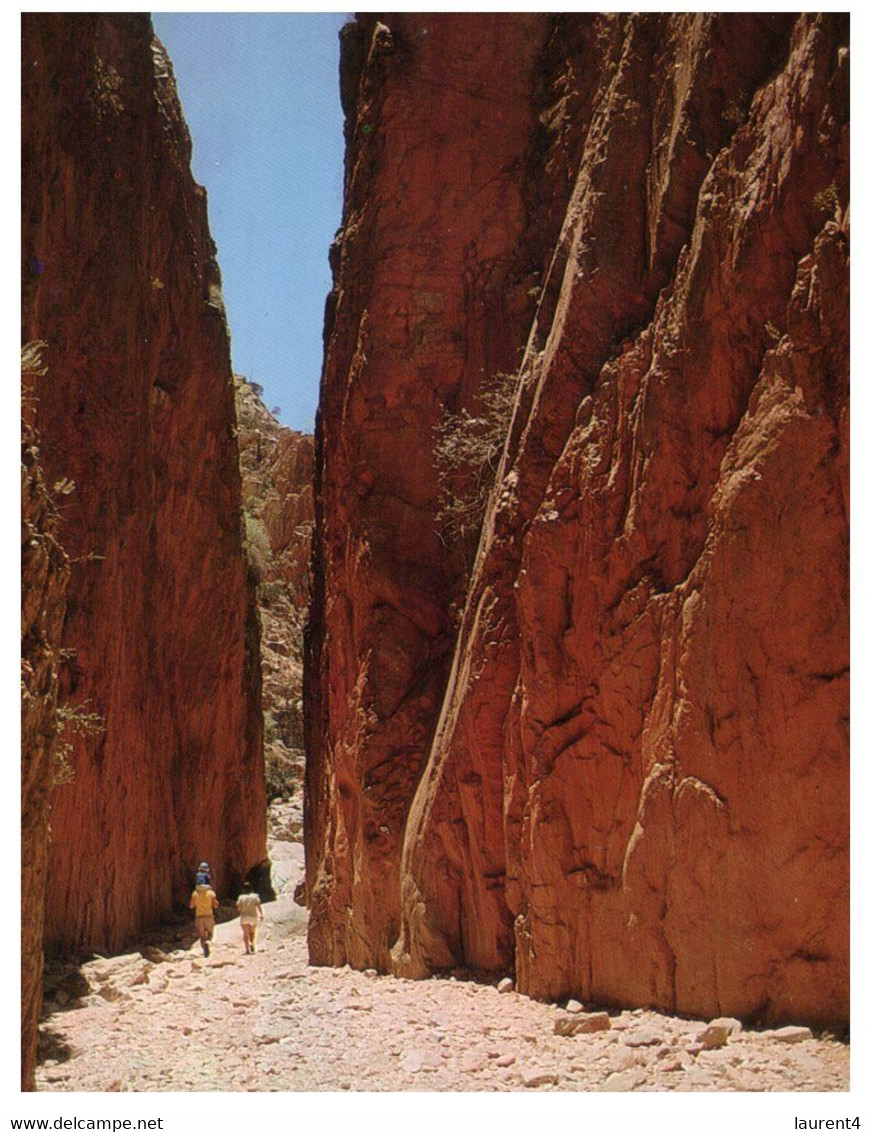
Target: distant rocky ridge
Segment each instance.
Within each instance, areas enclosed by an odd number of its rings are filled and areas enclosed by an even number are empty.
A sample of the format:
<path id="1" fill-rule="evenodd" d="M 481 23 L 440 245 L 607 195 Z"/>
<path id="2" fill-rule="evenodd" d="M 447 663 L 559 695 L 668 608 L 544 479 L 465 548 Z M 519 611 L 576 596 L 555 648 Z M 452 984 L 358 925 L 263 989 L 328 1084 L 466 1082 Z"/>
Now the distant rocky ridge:
<path id="1" fill-rule="evenodd" d="M 264 734 L 267 799 L 283 797 L 294 801 L 299 835 L 302 828 L 302 783 L 304 772 L 302 705 L 302 671 L 303 625 L 309 601 L 309 564 L 313 518 L 313 436 L 285 428 L 264 406 L 258 386 L 237 375 L 235 379 L 239 448 L 248 553 L 254 569 L 261 626 L 262 699 L 265 723 Z"/>
<path id="2" fill-rule="evenodd" d="M 343 30 L 342 91 L 347 141 L 344 224 L 336 242 L 316 454 L 313 600 L 306 665 L 309 948 L 312 961 L 421 976 L 456 967 L 515 971 L 518 989 L 536 997 L 655 1007 L 692 1014 L 842 1026 L 848 1015 L 848 539 L 849 21 L 843 15 L 365 14 Z M 436 449 L 445 420 L 482 415 L 485 388 L 499 373 L 513 375 L 517 394 L 467 575 L 465 552 L 436 520 L 446 492 Z"/>

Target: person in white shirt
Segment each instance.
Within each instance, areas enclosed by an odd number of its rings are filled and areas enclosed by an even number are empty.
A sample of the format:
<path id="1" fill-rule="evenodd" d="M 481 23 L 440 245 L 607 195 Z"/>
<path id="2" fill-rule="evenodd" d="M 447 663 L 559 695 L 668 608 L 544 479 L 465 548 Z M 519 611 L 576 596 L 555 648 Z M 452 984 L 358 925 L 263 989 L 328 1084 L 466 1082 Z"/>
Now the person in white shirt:
<path id="1" fill-rule="evenodd" d="M 256 949 L 256 936 L 258 917 L 260 921 L 264 921 L 264 916 L 259 895 L 252 891 L 252 885 L 246 881 L 243 885 L 243 891 L 237 900 L 236 905 L 239 912 L 246 954 L 254 953 Z"/>

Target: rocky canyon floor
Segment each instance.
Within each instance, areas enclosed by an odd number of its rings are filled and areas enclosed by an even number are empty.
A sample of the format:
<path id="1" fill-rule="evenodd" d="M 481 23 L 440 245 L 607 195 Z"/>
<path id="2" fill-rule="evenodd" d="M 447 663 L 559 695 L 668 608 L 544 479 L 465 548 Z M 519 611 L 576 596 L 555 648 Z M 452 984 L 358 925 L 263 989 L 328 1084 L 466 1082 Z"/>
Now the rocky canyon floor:
<path id="1" fill-rule="evenodd" d="M 77 969 L 55 965 L 48 970 L 37 1087 L 43 1091 L 526 1091 L 837 1091 L 849 1089 L 849 1047 L 840 1041 L 793 1026 L 776 1031 L 739 1030 L 725 1023 L 713 1034 L 704 1023 L 641 1010 L 611 1012 L 543 1004 L 490 984 L 455 978 L 412 982 L 353 970 L 309 967 L 305 940 L 306 912 L 293 903 L 293 891 L 302 871 L 302 845 L 297 842 L 300 818 L 293 804 L 272 808 L 273 850 L 278 900 L 267 905 L 257 953 L 245 956 L 237 921 L 219 924 L 211 957 L 207 961 L 184 928 L 150 938 L 138 951 L 111 959 L 95 959 Z M 554 1032 L 558 1022 L 563 1030 L 581 1029 L 568 1037 Z"/>

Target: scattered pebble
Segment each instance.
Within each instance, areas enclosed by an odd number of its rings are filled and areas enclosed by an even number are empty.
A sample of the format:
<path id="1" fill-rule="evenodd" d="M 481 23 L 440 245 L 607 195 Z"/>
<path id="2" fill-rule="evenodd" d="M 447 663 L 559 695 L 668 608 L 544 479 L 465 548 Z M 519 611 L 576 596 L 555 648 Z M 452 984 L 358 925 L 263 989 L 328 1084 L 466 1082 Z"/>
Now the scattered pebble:
<path id="1" fill-rule="evenodd" d="M 546 1085 L 556 1085 L 559 1081 L 559 1075 L 556 1073 L 537 1070 L 524 1073 L 522 1079 L 524 1086 L 528 1088 L 537 1088 Z"/>
<path id="2" fill-rule="evenodd" d="M 732 1017 L 721 1017 L 713 1020 L 709 1025 L 716 1026 L 723 1026 L 728 1032 L 730 1038 L 738 1035 L 743 1032 L 743 1025 L 740 1020 Z"/>
<path id="3" fill-rule="evenodd" d="M 633 1032 L 629 1032 L 624 1039 L 624 1044 L 632 1048 L 663 1045 L 664 1039 L 661 1034 L 648 1029 L 640 1028 Z"/>
<path id="4" fill-rule="evenodd" d="M 593 1033 L 609 1030 L 611 1026 L 610 1016 L 605 1012 L 594 1013 L 566 1016 L 557 1019 L 554 1024 L 554 1033 L 563 1036 L 573 1036 L 577 1034 Z"/>
<path id="5" fill-rule="evenodd" d="M 461 1056 L 458 1062 L 458 1067 L 461 1072 L 466 1073 L 474 1073 L 479 1072 L 487 1066 L 489 1060 L 487 1056 L 476 1051 L 469 1051 Z"/>
<path id="6" fill-rule="evenodd" d="M 619 1092 L 632 1091 L 644 1082 L 644 1073 L 637 1069 L 630 1069 L 624 1071 L 613 1073 L 607 1078 L 601 1087 L 602 1091 L 610 1091 Z"/>
<path id="7" fill-rule="evenodd" d="M 809 1028 L 801 1026 L 785 1026 L 772 1032 L 771 1036 L 776 1041 L 789 1044 L 794 1044 L 806 1041 L 813 1038 L 813 1034 Z"/>

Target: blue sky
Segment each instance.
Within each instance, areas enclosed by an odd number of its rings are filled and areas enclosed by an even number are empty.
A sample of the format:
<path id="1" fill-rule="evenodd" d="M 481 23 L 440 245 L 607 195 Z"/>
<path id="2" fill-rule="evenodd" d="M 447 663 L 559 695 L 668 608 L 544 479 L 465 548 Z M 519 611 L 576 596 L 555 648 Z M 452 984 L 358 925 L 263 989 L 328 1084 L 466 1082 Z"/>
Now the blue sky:
<path id="1" fill-rule="evenodd" d="M 263 385 L 267 407 L 281 406 L 281 421 L 295 429 L 312 431 L 320 381 L 324 303 L 331 284 L 327 249 L 340 222 L 344 150 L 338 76 L 338 32 L 348 17 L 342 13 L 153 13 L 153 23 L 172 60 L 182 104 L 193 142 L 193 174 L 208 191 L 210 228 L 217 247 L 230 328 L 234 370 Z"/>

